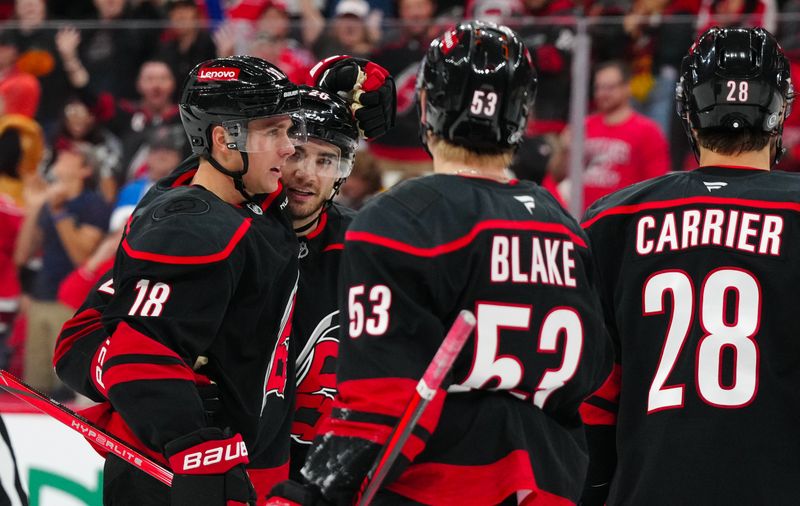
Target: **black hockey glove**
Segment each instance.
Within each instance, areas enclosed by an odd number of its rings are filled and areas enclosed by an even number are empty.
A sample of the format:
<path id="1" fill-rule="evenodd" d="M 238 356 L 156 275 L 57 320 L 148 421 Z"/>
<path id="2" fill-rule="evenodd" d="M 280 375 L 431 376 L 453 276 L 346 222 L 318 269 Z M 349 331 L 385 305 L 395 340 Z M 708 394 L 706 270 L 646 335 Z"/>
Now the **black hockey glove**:
<path id="1" fill-rule="evenodd" d="M 204 428 L 169 442 L 165 448 L 165 454 L 174 473 L 171 489 L 171 506 L 230 506 L 238 504 L 255 506 L 256 502 L 256 494 L 244 467 L 249 462 L 246 447 L 239 433 L 232 437 L 217 428 Z"/>
<path id="2" fill-rule="evenodd" d="M 328 501 L 322 496 L 321 492 L 316 486 L 309 484 L 302 484 L 295 481 L 288 480 L 279 483 L 273 487 L 265 505 L 270 506 L 332 506 L 334 503 Z"/>
<path id="3" fill-rule="evenodd" d="M 337 94 L 349 102 L 361 134 L 368 139 L 373 139 L 381 136 L 394 126 L 396 115 L 396 92 L 394 80 L 386 69 L 368 60 L 344 55 L 329 57 L 317 64 L 311 71 L 311 79 L 315 86 Z"/>

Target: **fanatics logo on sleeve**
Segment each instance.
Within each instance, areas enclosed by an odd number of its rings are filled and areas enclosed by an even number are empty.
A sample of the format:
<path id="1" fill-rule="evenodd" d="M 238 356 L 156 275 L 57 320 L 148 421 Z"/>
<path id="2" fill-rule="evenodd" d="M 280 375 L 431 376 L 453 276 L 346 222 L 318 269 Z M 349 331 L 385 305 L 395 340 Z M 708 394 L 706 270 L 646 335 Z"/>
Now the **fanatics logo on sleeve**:
<path id="1" fill-rule="evenodd" d="M 530 214 L 533 214 L 533 210 L 535 209 L 535 202 L 533 197 L 524 195 L 522 196 L 514 196 L 514 198 L 524 205 Z"/>
<path id="2" fill-rule="evenodd" d="M 728 182 L 704 182 L 704 184 L 709 192 L 712 192 L 713 190 L 717 190 L 727 186 Z"/>
<path id="3" fill-rule="evenodd" d="M 229 67 L 217 67 L 215 68 L 204 68 L 199 70 L 197 80 L 200 81 L 230 81 L 237 80 L 241 69 Z"/>

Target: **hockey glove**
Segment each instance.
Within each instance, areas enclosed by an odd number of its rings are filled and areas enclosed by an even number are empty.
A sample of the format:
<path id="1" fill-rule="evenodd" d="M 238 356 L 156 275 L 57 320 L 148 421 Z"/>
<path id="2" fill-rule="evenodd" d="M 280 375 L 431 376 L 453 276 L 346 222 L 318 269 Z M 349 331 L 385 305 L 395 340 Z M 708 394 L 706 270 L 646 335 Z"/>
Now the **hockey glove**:
<path id="1" fill-rule="evenodd" d="M 334 504 L 329 502 L 322 496 L 321 492 L 316 486 L 309 484 L 302 484 L 295 481 L 288 480 L 279 483 L 272 489 L 266 503 L 267 506 L 331 506 Z"/>
<path id="2" fill-rule="evenodd" d="M 168 443 L 165 448 L 165 454 L 174 473 L 171 490 L 171 506 L 230 506 L 236 504 L 245 504 L 253 506 L 256 504 L 256 494 L 244 467 L 249 462 L 246 447 L 239 434 L 231 437 L 218 428 L 203 428 Z"/>
<path id="3" fill-rule="evenodd" d="M 394 80 L 386 69 L 370 61 L 345 55 L 329 57 L 317 64 L 311 71 L 311 78 L 314 85 L 330 92 L 336 93 L 350 103 L 361 134 L 368 139 L 374 139 L 384 134 L 395 124 L 396 110 L 396 92 Z"/>

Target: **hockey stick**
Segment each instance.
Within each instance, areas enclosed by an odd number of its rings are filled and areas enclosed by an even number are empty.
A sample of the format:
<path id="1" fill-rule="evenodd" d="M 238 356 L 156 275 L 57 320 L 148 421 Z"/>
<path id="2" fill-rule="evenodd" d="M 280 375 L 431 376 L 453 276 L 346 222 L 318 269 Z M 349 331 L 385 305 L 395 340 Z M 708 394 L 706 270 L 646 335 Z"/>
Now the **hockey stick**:
<path id="1" fill-rule="evenodd" d="M 353 502 L 359 506 L 368 506 L 373 499 L 427 406 L 433 398 L 476 324 L 475 316 L 469 311 L 462 309 L 416 387 L 416 393 L 409 402 L 400 418 L 364 480 Z"/>
<path id="2" fill-rule="evenodd" d="M 173 473 L 131 447 L 117 438 L 107 433 L 80 415 L 61 404 L 54 401 L 40 392 L 27 385 L 14 376 L 4 370 L 0 369 L 0 387 L 69 427 L 91 442 L 133 465 L 166 485 L 171 487 Z"/>

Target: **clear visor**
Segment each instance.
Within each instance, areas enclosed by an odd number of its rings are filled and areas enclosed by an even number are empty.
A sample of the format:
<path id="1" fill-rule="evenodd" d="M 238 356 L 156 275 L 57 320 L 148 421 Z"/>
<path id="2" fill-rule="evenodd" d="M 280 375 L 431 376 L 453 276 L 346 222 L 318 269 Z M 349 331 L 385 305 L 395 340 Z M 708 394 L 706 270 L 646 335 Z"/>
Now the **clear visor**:
<path id="1" fill-rule="evenodd" d="M 288 114 L 243 120 L 234 120 L 225 122 L 221 125 L 226 129 L 228 148 L 251 153 L 262 152 L 274 152 L 287 145 L 299 146 L 306 143 L 307 139 L 304 117 L 300 114 Z"/>
<path id="2" fill-rule="evenodd" d="M 288 158 L 285 164 L 285 170 L 292 171 L 302 170 L 308 173 L 314 174 L 318 177 L 338 179 L 347 177 L 351 173 L 353 162 L 353 156 L 343 156 L 340 148 L 333 144 L 313 137 L 308 137 L 308 143 L 295 147 L 295 153 Z"/>

